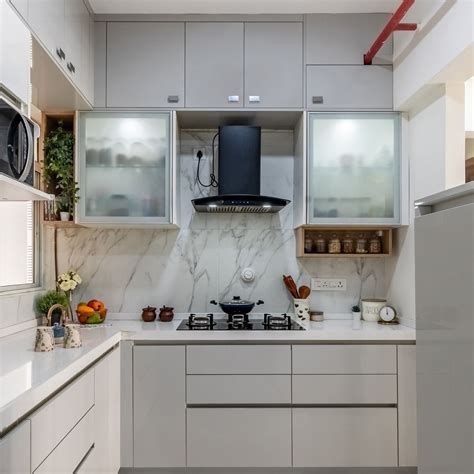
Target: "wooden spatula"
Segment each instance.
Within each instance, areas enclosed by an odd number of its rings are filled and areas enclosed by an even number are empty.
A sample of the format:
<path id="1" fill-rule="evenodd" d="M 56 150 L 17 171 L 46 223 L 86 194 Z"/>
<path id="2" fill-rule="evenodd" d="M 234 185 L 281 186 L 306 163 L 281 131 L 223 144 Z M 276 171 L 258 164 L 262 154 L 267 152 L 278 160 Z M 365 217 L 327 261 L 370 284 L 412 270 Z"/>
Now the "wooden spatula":
<path id="1" fill-rule="evenodd" d="M 310 296 L 311 292 L 311 290 L 308 286 L 302 285 L 304 286 L 300 286 L 298 292 L 300 299 L 306 299 Z"/>

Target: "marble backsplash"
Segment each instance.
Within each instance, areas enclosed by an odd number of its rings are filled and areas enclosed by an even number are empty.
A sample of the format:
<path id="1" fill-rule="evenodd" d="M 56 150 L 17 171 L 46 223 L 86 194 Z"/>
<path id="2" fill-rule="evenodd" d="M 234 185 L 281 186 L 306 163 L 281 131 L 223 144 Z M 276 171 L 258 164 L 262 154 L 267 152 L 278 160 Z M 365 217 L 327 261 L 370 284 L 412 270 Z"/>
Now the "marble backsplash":
<path id="1" fill-rule="evenodd" d="M 179 230 L 165 230 L 78 228 L 57 229 L 58 268 L 60 272 L 70 269 L 78 271 L 84 282 L 75 294 L 75 302 L 95 297 L 104 300 L 112 313 L 139 313 L 147 305 L 160 306 L 164 304 L 173 306 L 176 312 L 204 312 L 216 309 L 208 302 L 212 299 L 222 300 L 238 295 L 246 299 L 266 301 L 257 311 L 291 311 L 292 302 L 282 282 L 282 274 L 292 274 L 298 284 L 310 284 L 310 277 L 338 277 L 347 279 L 347 292 L 312 292 L 311 307 L 330 313 L 349 313 L 350 307 L 362 297 L 385 297 L 385 269 L 383 259 L 296 259 L 292 204 L 277 214 L 260 215 L 244 214 L 196 214 L 190 201 L 193 197 L 208 195 L 208 189 L 201 189 L 196 182 L 197 160 L 192 156 L 197 147 L 205 151 L 201 175 L 201 181 L 208 181 L 211 150 L 210 145 L 214 131 L 182 131 L 180 138 L 180 197 L 181 225 Z M 293 200 L 293 133 L 282 131 L 262 131 L 262 193 Z M 240 274 L 245 267 L 254 268 L 256 275 L 254 282 L 246 283 L 241 280 Z"/>

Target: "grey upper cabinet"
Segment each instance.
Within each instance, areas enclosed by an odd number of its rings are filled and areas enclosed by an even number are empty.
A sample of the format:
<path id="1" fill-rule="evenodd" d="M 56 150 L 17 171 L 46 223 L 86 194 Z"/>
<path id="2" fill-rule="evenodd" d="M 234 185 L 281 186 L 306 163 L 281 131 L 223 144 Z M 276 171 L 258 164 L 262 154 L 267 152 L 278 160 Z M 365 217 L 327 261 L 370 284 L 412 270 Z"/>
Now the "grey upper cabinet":
<path id="1" fill-rule="evenodd" d="M 245 106 L 255 108 L 301 108 L 303 104 L 303 24 L 295 22 L 283 22 L 279 23 L 245 23 Z"/>
<path id="2" fill-rule="evenodd" d="M 323 64 L 327 65 L 334 64 L 363 64 L 363 56 L 386 24 L 390 15 L 382 13 L 373 14 L 323 14 L 305 15 L 305 64 Z M 389 38 L 375 59 L 372 64 L 381 64 L 391 62 L 392 48 L 392 37 Z"/>
<path id="3" fill-rule="evenodd" d="M 393 81 L 392 66 L 368 66 L 358 65 L 336 66 L 336 65 L 307 66 L 306 107 L 310 110 L 391 110 L 393 106 Z"/>
<path id="4" fill-rule="evenodd" d="M 107 24 L 107 107 L 161 107 L 184 106 L 184 23 L 172 22 L 112 22 Z"/>
<path id="5" fill-rule="evenodd" d="M 244 23 L 193 22 L 186 25 L 186 107 L 243 107 L 243 102 L 244 73 L 243 69 Z"/>

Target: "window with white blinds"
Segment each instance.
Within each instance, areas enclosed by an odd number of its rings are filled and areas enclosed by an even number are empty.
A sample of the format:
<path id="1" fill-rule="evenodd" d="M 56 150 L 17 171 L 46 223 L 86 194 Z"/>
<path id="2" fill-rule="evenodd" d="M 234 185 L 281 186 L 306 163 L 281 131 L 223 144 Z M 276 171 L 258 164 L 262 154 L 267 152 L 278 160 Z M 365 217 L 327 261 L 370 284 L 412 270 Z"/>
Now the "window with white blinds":
<path id="1" fill-rule="evenodd" d="M 0 221 L 2 224 L 0 234 L 0 291 L 25 286 L 32 286 L 35 282 L 35 232 L 34 205 L 32 202 L 0 202 Z"/>

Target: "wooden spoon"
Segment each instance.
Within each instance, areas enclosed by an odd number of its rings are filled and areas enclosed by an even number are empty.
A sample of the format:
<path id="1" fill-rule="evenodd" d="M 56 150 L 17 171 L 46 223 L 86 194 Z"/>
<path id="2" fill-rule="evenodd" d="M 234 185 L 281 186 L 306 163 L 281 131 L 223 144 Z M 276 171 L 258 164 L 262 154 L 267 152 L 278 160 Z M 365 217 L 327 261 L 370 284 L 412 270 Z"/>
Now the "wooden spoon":
<path id="1" fill-rule="evenodd" d="M 299 295 L 297 287 L 292 277 L 288 275 L 289 276 L 283 276 L 283 278 L 285 285 L 290 293 L 295 299 L 299 299 Z"/>
<path id="2" fill-rule="evenodd" d="M 307 299 L 310 295 L 311 294 L 311 290 L 308 286 L 302 285 L 304 286 L 300 286 L 298 291 L 300 299 Z"/>

